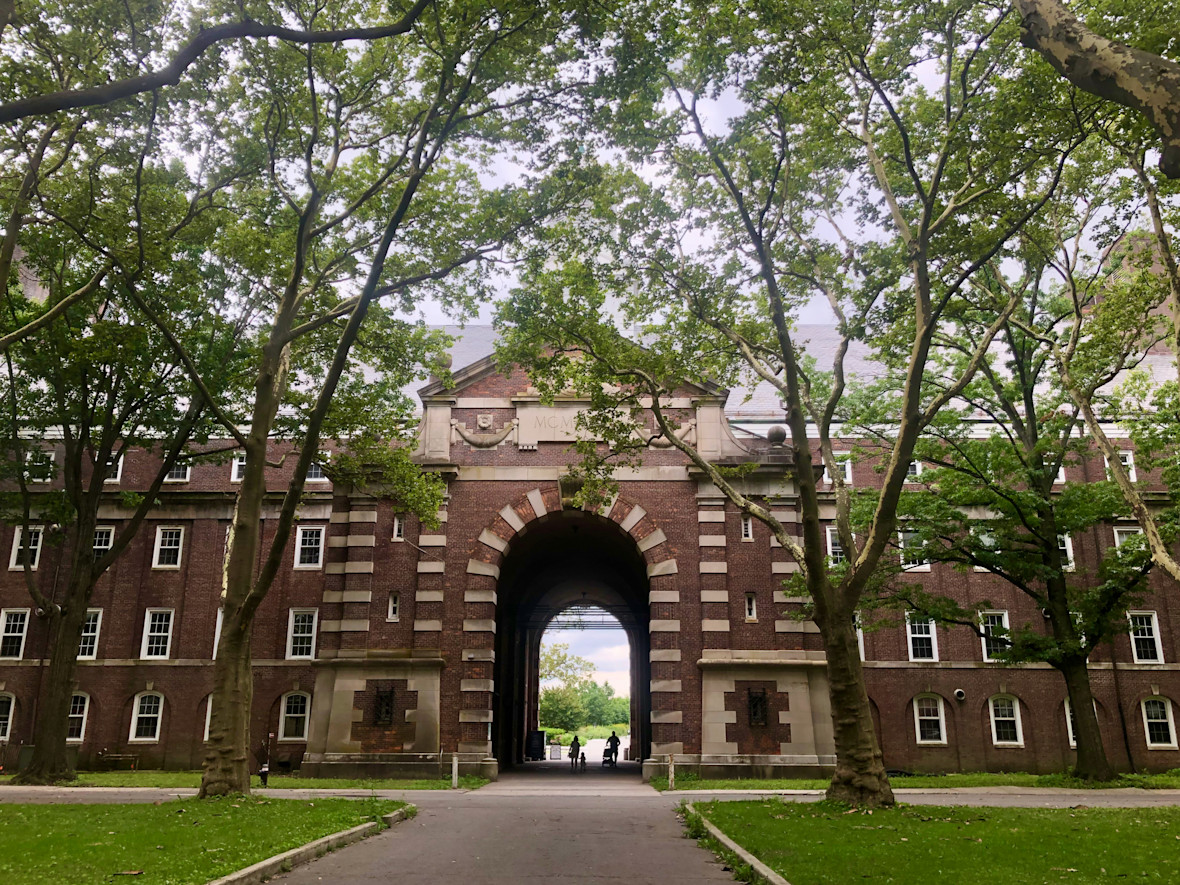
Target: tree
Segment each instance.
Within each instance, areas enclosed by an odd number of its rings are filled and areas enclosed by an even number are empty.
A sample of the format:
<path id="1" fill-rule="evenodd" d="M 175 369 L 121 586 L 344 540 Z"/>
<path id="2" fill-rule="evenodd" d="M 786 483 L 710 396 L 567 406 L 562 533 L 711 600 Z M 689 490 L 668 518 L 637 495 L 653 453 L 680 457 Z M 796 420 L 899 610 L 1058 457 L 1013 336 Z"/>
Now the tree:
<path id="1" fill-rule="evenodd" d="M 43 320 L 34 340 L 18 339 L 7 349 L 0 388 L 5 406 L 0 431 L 9 489 L 0 498 L 6 516 L 20 526 L 22 540 L 37 539 L 43 555 L 53 548 L 58 561 L 49 591 L 48 568 L 35 574 L 30 553 L 22 557 L 26 586 L 48 634 L 47 664 L 36 709 L 31 760 L 15 777 L 22 783 L 46 783 L 73 777 L 67 754 L 68 721 L 79 643 L 92 594 L 102 576 L 133 539 L 149 513 L 169 469 L 185 456 L 186 445 L 206 439 L 209 431 L 206 401 L 192 386 L 167 341 L 146 320 L 135 303 L 168 309 L 194 362 L 206 380 L 230 396 L 234 388 L 241 329 L 223 318 L 206 286 L 209 270 L 203 246 L 216 220 L 196 203 L 208 184 L 148 155 L 156 138 L 156 108 L 149 101 L 115 131 L 77 129 L 52 178 L 43 179 L 29 199 L 37 221 L 19 228 L 23 267 L 45 294 L 42 300 L 28 299 L 16 281 L 9 280 L 0 328 L 9 333 Z M 154 453 L 159 459 L 146 494 L 120 494 L 107 483 L 125 453 L 135 448 Z M 115 527 L 98 529 L 100 508 L 122 510 Z"/>
<path id="2" fill-rule="evenodd" d="M 242 221 L 219 238 L 235 256 L 247 254 L 233 242 L 251 241 L 256 247 L 240 265 L 240 277 L 258 280 L 260 346 L 245 431 L 226 425 L 246 455 L 229 541 L 223 624 L 215 666 L 211 721 L 201 796 L 249 791 L 249 715 L 252 693 L 249 647 L 254 616 L 282 564 L 308 470 L 329 427 L 344 440 L 375 422 L 373 392 L 360 373 L 364 364 L 380 369 L 391 392 L 410 379 L 424 362 L 438 368 L 438 337 L 394 315 L 414 310 L 414 298 L 438 291 L 461 308 L 488 294 L 484 259 L 581 188 L 576 165 L 526 187 L 485 188 L 478 174 L 493 147 L 511 144 L 527 147 L 548 136 L 548 112 L 561 112 L 567 73 L 575 73 L 580 31 L 561 8 L 524 3 L 456 0 L 434 3 L 407 40 L 361 46 L 260 44 L 248 47 L 227 71 L 210 71 L 209 93 L 218 99 L 195 108 L 195 126 L 219 130 L 229 153 L 255 158 L 268 193 L 244 192 L 238 205 Z M 437 509 L 442 483 L 420 474 L 410 461 L 412 425 L 405 398 L 392 396 L 368 454 L 386 460 L 386 491 L 429 522 Z M 270 440 L 291 402 L 299 423 L 293 480 L 282 496 L 273 541 L 265 551 L 258 545 Z M 303 25 L 340 24 L 380 14 L 377 7 L 317 8 L 307 9 Z M 562 151 L 553 148 L 541 158 L 555 165 Z M 245 81 L 251 88 L 219 88 Z"/>
<path id="3" fill-rule="evenodd" d="M 577 689 L 566 685 L 542 689 L 539 699 L 539 718 L 541 726 L 561 729 L 568 732 L 575 732 L 587 723 L 587 712 L 582 698 Z"/>
<path id="4" fill-rule="evenodd" d="M 977 285 L 1018 291 L 1021 301 L 1001 330 L 998 350 L 982 363 L 977 377 L 928 430 L 916 453 L 929 468 L 920 475 L 925 491 L 903 495 L 898 512 L 921 559 L 989 571 L 1025 593 L 1049 622 L 1048 636 L 1039 624 L 985 625 L 982 613 L 996 606 L 983 599 L 966 609 L 952 597 L 931 593 L 918 582 L 901 581 L 884 591 L 886 600 L 946 622 L 967 626 L 992 645 L 997 660 L 1048 662 L 1064 676 L 1074 723 L 1077 752 L 1075 775 L 1090 780 L 1112 780 L 1115 775 L 1104 748 L 1093 701 L 1087 662 L 1090 652 L 1124 626 L 1123 612 L 1144 590 L 1150 561 L 1141 545 L 1129 544 L 1108 551 L 1096 574 L 1074 564 L 1071 541 L 1087 529 L 1124 515 L 1127 507 L 1113 482 L 1060 483 L 1065 467 L 1093 455 L 1078 408 L 1061 385 L 1053 357 L 1041 336 L 1053 336 L 1079 305 L 1087 320 L 1082 336 L 1101 335 L 1104 327 L 1123 326 L 1125 340 L 1114 350 L 1092 355 L 1091 397 L 1137 361 L 1163 332 L 1162 323 L 1123 323 L 1128 315 L 1149 316 L 1167 292 L 1151 270 L 1120 267 L 1116 257 L 1129 240 L 1118 236 L 1097 259 L 1086 257 L 1099 217 L 1111 218 L 1105 196 L 1120 193 L 1116 173 L 1094 176 L 1102 166 L 1091 151 L 1071 170 L 1073 183 L 1023 235 L 1019 271 L 993 266 Z M 966 359 L 980 331 L 965 324 L 944 345 L 952 358 Z M 980 435 L 979 417 L 992 429 Z"/>
<path id="5" fill-rule="evenodd" d="M 1022 19 L 1022 43 L 1035 50 L 1060 74 L 1080 89 L 1142 113 L 1156 131 L 1162 143 L 1159 166 L 1168 178 L 1180 178 L 1180 64 L 1161 55 L 1101 36 L 1086 26 L 1059 0 L 1015 0 Z M 1175 34 L 1175 20 L 1162 29 L 1169 35 Z"/>
<path id="6" fill-rule="evenodd" d="M 534 383 L 548 397 L 572 386 L 590 399 L 583 453 L 587 496 L 599 492 L 614 467 L 636 457 L 653 440 L 682 452 L 741 511 L 763 522 L 800 566 L 799 588 L 808 594 L 827 658 L 837 756 L 829 797 L 867 806 L 892 804 L 860 665 L 852 617 L 894 537 L 899 498 L 919 434 L 970 380 L 1015 301 L 1004 295 L 973 306 L 996 317 L 949 387 L 927 384 L 926 368 L 933 341 L 970 302 L 966 287 L 1047 200 L 1077 135 L 1076 116 L 1051 83 L 1015 67 L 1016 23 L 982 3 L 931 11 L 919 21 L 905 5 L 694 7 L 689 15 L 635 14 L 645 26 L 620 35 L 601 125 L 645 176 L 618 174 L 591 209 L 549 237 L 500 323 L 508 334 L 502 358 L 532 366 Z M 777 519 L 766 501 L 743 491 L 742 468 L 716 465 L 677 433 L 685 416 L 661 404 L 684 381 L 705 377 L 728 384 L 743 375 L 771 384 L 783 402 L 792 463 L 788 471 L 799 497 L 801 536 Z M 886 403 L 899 433 L 883 458 L 883 488 L 867 530 L 853 539 L 849 496 L 834 462 L 832 439 L 849 382 L 844 357 L 855 340 L 867 340 L 905 365 L 900 388 Z M 792 318 L 813 297 L 832 308 L 840 336 L 832 365 L 823 370 L 807 357 Z M 825 557 L 815 454 L 835 480 L 836 529 L 851 562 L 833 570 Z M 1032 107 L 1038 108 L 1036 130 L 1026 125 Z M 927 88 L 934 67 L 940 87 Z"/>
<path id="7" fill-rule="evenodd" d="M 596 667 L 592 661 L 570 653 L 568 643 L 554 642 L 544 642 L 541 647 L 539 663 L 540 681 L 545 682 L 555 681 L 566 687 L 575 688 L 591 680 Z"/>

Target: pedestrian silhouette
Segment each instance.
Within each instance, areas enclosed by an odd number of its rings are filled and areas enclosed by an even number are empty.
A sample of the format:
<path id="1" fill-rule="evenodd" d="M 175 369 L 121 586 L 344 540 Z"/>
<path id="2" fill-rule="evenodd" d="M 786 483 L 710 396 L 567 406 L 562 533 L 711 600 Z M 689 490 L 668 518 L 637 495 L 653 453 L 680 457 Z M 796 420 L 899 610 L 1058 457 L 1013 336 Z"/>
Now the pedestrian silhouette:
<path id="1" fill-rule="evenodd" d="M 581 744 L 576 734 L 570 746 L 569 755 L 571 762 L 571 771 L 576 771 L 581 751 Z"/>
<path id="2" fill-rule="evenodd" d="M 606 750 L 603 757 L 603 765 L 610 765 L 617 768 L 617 763 L 620 740 L 616 733 L 612 731 L 611 735 L 607 740 Z"/>

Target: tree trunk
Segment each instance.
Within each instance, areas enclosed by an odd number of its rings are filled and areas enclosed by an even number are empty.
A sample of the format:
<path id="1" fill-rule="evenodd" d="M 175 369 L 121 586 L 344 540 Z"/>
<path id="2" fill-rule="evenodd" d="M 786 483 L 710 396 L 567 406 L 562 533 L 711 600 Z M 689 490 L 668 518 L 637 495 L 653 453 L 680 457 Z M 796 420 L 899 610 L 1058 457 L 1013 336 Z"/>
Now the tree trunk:
<path id="1" fill-rule="evenodd" d="M 827 659 L 830 699 L 836 751 L 836 767 L 826 798 L 859 807 L 875 808 L 893 806 L 895 801 L 885 770 L 880 746 L 875 734 L 870 705 L 864 682 L 856 634 L 850 617 L 838 619 L 836 624 L 820 624 Z"/>
<path id="2" fill-rule="evenodd" d="M 1070 657 L 1057 666 L 1065 679 L 1071 708 L 1074 718 L 1074 733 L 1077 755 L 1073 776 L 1092 781 L 1110 781 L 1117 777 L 1108 759 L 1103 742 L 1092 695 L 1089 675 L 1085 660 L 1078 657 Z"/>
<path id="3" fill-rule="evenodd" d="M 208 745 L 199 797 L 249 793 L 251 770 L 249 755 L 253 686 L 250 647 L 252 619 L 245 622 L 239 617 L 232 617 L 228 611 L 224 617 L 214 670 L 214 686 L 209 702 L 219 699 L 211 713 Z"/>
<path id="4" fill-rule="evenodd" d="M 47 615 L 49 638 L 47 653 L 49 661 L 40 690 L 33 732 L 33 754 L 28 768 L 17 773 L 12 782 L 18 784 L 48 784 L 74 779 L 75 774 L 67 755 L 68 716 L 74 689 L 78 646 L 85 617 L 89 586 L 88 574 L 75 578 L 63 608 L 54 610 Z"/>

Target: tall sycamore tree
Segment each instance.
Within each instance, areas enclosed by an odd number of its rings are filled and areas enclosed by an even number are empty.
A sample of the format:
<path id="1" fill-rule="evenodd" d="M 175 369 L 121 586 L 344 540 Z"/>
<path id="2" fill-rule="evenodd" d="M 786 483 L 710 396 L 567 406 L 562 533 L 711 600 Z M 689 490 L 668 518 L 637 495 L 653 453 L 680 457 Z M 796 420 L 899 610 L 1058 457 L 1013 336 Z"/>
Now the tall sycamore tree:
<path id="1" fill-rule="evenodd" d="M 604 150 L 625 157 L 632 171 L 618 173 L 583 215 L 552 229 L 513 302 L 502 314 L 505 358 L 532 365 L 536 386 L 550 396 L 574 386 L 592 400 L 586 431 L 611 445 L 583 444 L 588 495 L 652 439 L 681 451 L 739 509 L 765 523 L 799 566 L 798 589 L 807 593 L 826 653 L 837 759 L 828 797 L 870 807 L 894 802 L 871 717 L 852 619 L 863 594 L 891 553 L 898 502 L 918 437 L 972 377 L 1018 298 L 970 291 L 968 285 L 1049 198 L 1067 153 L 1076 141 L 1078 120 L 1052 76 L 1036 76 L 1018 67 L 1017 24 L 1006 8 L 975 2 L 928 10 L 916 17 L 905 3 L 691 5 L 673 12 L 654 5 L 628 6 L 602 92 Z M 800 533 L 776 518 L 765 500 L 744 493 L 739 471 L 710 462 L 677 432 L 685 417 L 660 402 L 683 381 L 703 378 L 729 383 L 743 378 L 770 384 L 782 402 L 792 463 L 786 472 L 799 497 Z M 852 537 L 850 499 L 832 450 L 848 391 L 857 385 L 845 362 L 854 341 L 868 342 L 881 359 L 896 359 L 905 367 L 885 406 L 898 432 L 883 456 L 882 490 L 865 531 Z M 926 370 L 936 335 L 950 335 L 957 315 L 970 307 L 994 317 L 949 384 L 928 383 Z M 803 306 L 819 300 L 833 313 L 838 337 L 831 365 L 817 366 L 795 326 Z M 834 480 L 836 530 L 850 562 L 838 570 L 827 562 L 818 475 L 821 465 Z"/>

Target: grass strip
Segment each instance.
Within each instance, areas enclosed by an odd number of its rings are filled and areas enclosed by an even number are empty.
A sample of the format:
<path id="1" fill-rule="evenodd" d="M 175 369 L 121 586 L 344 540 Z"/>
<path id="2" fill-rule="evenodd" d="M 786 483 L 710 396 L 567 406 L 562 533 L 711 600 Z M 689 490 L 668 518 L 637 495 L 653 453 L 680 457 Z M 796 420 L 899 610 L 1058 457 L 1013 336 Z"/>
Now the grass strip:
<path id="1" fill-rule="evenodd" d="M 894 789 L 917 788 L 947 789 L 1001 786 L 1089 789 L 1132 788 L 1155 789 L 1180 789 L 1180 768 L 1166 773 L 1123 775 L 1114 781 L 1097 783 L 1074 778 L 1064 774 L 1039 775 L 1028 773 L 992 773 L 982 772 L 940 775 L 916 775 L 891 777 L 890 782 Z M 829 784 L 829 779 L 703 779 L 689 772 L 678 772 L 676 778 L 676 790 L 824 790 Z M 662 792 L 667 789 L 667 777 L 652 777 L 651 785 Z"/>
<path id="2" fill-rule="evenodd" d="M 200 885 L 307 842 L 374 820 L 406 804 L 392 801 L 335 799 L 295 800 L 226 797 L 217 799 L 176 801 L 151 805 L 0 805 L 0 829 L 4 834 L 5 849 L 0 855 L 0 881 L 37 885 L 100 885 L 123 881 L 146 885 Z"/>
<path id="3" fill-rule="evenodd" d="M 793 803 L 769 799 L 761 801 L 695 803 L 698 810 L 724 833 L 795 885 L 846 885 L 851 882 L 880 883 L 953 882 L 957 885 L 1028 885 L 1057 882 L 1085 885 L 1122 879 L 1172 883 L 1180 881 L 1180 807 L 1103 809 L 954 808 L 905 806 L 865 813 L 836 803 Z"/>
<path id="4" fill-rule="evenodd" d="M 381 790 L 442 790 L 451 788 L 451 777 L 423 779 L 368 779 L 316 778 L 280 775 L 271 775 L 266 789 L 342 789 Z M 201 771 L 176 771 L 142 770 L 138 771 L 78 772 L 76 780 L 63 784 L 67 786 L 136 787 L 154 787 L 174 789 L 195 788 L 200 787 Z M 460 777 L 460 788 L 471 790 L 487 785 L 488 779 L 466 774 Z M 261 789 L 260 779 L 255 775 L 251 780 L 252 789 Z M 0 784 L 10 784 L 11 776 L 0 777 Z"/>

